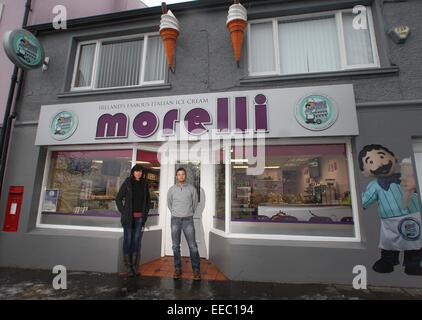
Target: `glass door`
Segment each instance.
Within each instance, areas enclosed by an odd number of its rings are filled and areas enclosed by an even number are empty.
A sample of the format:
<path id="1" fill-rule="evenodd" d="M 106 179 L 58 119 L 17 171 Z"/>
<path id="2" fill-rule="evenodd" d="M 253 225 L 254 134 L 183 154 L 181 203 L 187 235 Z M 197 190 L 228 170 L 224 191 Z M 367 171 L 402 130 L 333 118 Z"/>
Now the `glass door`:
<path id="1" fill-rule="evenodd" d="M 199 157 L 192 157 L 186 149 L 186 151 L 180 151 L 180 156 L 176 161 L 168 166 L 168 186 L 167 190 L 161 190 L 162 196 L 166 195 L 169 188 L 176 183 L 176 170 L 183 167 L 187 173 L 187 182 L 194 186 L 198 195 L 199 203 L 194 216 L 194 221 L 196 240 L 201 257 L 208 258 L 208 238 L 210 226 L 209 218 L 210 206 L 213 202 L 212 198 L 214 194 L 213 183 L 209 178 L 211 176 L 210 171 L 211 166 L 203 164 Z M 173 256 L 171 232 L 170 223 L 171 225 L 171 215 L 170 210 L 167 210 L 167 215 L 164 228 L 165 234 L 164 254 L 168 256 Z M 185 238 L 182 231 L 181 242 L 181 248 L 182 256 L 189 256 L 189 249 Z"/>

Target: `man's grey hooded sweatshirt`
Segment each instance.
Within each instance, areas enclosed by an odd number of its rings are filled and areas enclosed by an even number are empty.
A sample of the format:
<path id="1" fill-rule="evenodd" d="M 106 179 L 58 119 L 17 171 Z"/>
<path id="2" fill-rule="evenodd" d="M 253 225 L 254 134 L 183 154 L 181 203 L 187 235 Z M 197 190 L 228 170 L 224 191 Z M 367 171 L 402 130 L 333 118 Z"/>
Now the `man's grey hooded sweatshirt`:
<path id="1" fill-rule="evenodd" d="M 194 186 L 190 184 L 186 183 L 181 185 L 177 183 L 169 189 L 167 197 L 168 207 L 170 209 L 172 216 L 181 218 L 193 216 L 195 212 L 198 205 L 198 199 L 197 192 Z"/>

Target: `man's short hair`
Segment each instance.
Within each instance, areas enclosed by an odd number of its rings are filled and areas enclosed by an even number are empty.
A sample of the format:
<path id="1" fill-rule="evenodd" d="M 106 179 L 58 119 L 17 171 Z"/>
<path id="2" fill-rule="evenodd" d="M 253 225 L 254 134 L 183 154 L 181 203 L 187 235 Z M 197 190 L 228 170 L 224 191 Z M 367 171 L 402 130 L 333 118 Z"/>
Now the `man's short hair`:
<path id="1" fill-rule="evenodd" d="M 394 157 L 395 157 L 395 154 L 387 148 L 381 145 L 377 144 L 370 144 L 372 145 L 367 145 L 359 152 L 358 159 L 359 163 L 359 167 L 361 171 L 364 171 L 364 166 L 363 159 L 366 155 L 369 152 L 373 150 L 382 150 L 388 153 Z"/>
<path id="2" fill-rule="evenodd" d="M 185 174 L 186 176 L 187 173 L 185 169 L 181 167 L 179 167 L 176 171 L 176 176 L 179 171 L 183 171 Z"/>

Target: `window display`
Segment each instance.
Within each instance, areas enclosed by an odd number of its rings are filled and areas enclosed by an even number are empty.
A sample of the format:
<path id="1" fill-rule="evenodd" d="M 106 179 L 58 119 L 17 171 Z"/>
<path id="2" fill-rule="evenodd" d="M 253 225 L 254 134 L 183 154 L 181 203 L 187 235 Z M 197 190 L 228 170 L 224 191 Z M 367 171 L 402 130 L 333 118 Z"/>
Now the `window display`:
<path id="1" fill-rule="evenodd" d="M 117 193 L 124 180 L 129 176 L 132 163 L 133 149 L 127 150 L 98 150 L 76 151 L 55 151 L 51 152 L 49 169 L 45 192 L 42 198 L 42 208 L 40 223 L 46 225 L 60 225 L 117 228 L 121 228 L 120 217 L 115 201 Z M 150 186 L 151 204 L 147 226 L 158 225 L 159 184 L 160 168 L 157 157 L 157 153 L 140 150 L 137 153 L 137 162 L 142 164 L 147 170 L 146 177 Z"/>
<path id="2" fill-rule="evenodd" d="M 237 233 L 271 234 L 354 237 L 354 227 L 347 159 L 346 152 L 346 146 L 342 144 L 332 144 L 328 145 L 305 145 L 265 146 L 265 168 L 260 175 L 247 175 L 248 159 L 240 159 L 238 150 L 232 153 L 232 190 L 231 231 Z M 243 148 L 239 154 L 252 154 Z"/>
<path id="3" fill-rule="evenodd" d="M 43 201 L 41 224 L 90 226 L 120 228 L 120 213 L 116 210 L 115 197 L 120 186 L 130 173 L 132 154 L 132 150 L 120 150 L 90 151 L 51 151 L 50 165 L 48 176 L 47 187 Z"/>

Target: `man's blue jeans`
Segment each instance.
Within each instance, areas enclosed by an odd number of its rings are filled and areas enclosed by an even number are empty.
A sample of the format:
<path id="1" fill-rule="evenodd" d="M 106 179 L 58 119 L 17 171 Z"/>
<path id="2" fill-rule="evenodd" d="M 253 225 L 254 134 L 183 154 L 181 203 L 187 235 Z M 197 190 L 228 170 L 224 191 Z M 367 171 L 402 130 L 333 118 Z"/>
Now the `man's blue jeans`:
<path id="1" fill-rule="evenodd" d="M 143 227 L 144 223 L 144 219 L 142 218 L 138 218 L 140 219 L 133 219 L 132 227 L 130 228 L 124 228 L 123 250 L 124 254 L 124 255 L 135 254 L 139 252 L 140 250 L 142 234 Z"/>
<path id="2" fill-rule="evenodd" d="M 181 252 L 180 248 L 181 238 L 181 233 L 182 229 L 188 244 L 193 272 L 200 272 L 200 257 L 196 241 L 195 236 L 194 222 L 193 217 L 180 218 L 171 216 L 171 221 L 172 241 L 173 245 L 172 247 L 174 255 L 174 261 L 175 269 L 179 269 L 182 270 Z"/>

